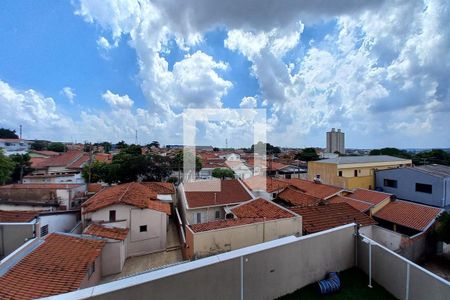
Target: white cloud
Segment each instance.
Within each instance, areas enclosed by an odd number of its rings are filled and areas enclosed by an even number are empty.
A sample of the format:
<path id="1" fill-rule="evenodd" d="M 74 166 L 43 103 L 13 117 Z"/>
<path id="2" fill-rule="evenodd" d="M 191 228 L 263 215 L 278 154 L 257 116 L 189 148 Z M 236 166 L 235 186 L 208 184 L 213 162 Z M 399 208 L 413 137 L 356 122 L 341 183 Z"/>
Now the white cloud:
<path id="1" fill-rule="evenodd" d="M 102 97 L 108 104 L 114 108 L 123 109 L 127 109 L 132 107 L 134 102 L 130 99 L 128 95 L 121 96 L 117 94 L 112 93 L 109 89 L 102 96 Z"/>
<path id="2" fill-rule="evenodd" d="M 101 48 L 107 50 L 111 50 L 109 49 L 114 48 L 118 46 L 118 40 L 115 40 L 113 44 L 110 43 L 104 36 L 100 36 L 97 40 L 97 45 Z"/>
<path id="3" fill-rule="evenodd" d="M 257 99 L 254 97 L 243 97 L 241 101 L 239 106 L 242 108 L 256 108 L 257 106 Z"/>
<path id="4" fill-rule="evenodd" d="M 74 100 L 76 96 L 74 89 L 73 89 L 70 87 L 65 87 L 61 90 L 61 94 L 63 94 L 69 101 L 72 105 L 74 102 Z"/>

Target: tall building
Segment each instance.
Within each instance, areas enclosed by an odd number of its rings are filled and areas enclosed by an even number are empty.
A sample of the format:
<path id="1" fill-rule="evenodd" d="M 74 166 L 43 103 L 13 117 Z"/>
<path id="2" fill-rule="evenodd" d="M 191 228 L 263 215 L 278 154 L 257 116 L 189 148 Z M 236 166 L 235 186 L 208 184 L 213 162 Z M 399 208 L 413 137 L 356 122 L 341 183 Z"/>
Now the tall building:
<path id="1" fill-rule="evenodd" d="M 327 139 L 326 146 L 326 153 L 335 153 L 336 151 L 342 154 L 346 153 L 345 152 L 345 140 L 344 133 L 339 128 L 336 132 L 334 127 L 331 131 L 326 133 L 326 141 Z"/>

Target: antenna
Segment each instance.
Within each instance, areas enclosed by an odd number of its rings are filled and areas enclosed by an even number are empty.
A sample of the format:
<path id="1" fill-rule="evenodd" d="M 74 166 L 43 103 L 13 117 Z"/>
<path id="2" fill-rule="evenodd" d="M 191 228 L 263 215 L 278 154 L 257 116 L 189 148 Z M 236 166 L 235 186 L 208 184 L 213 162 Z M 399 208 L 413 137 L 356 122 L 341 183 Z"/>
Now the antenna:
<path id="1" fill-rule="evenodd" d="M 19 138 L 22 139 L 22 125 L 20 125 L 19 128 L 20 128 L 19 131 Z"/>
<path id="2" fill-rule="evenodd" d="M 138 134 L 136 129 L 135 131 L 135 143 L 137 146 L 138 142 Z"/>
<path id="3" fill-rule="evenodd" d="M 228 139 L 226 137 L 226 147 L 224 148 L 228 149 Z"/>

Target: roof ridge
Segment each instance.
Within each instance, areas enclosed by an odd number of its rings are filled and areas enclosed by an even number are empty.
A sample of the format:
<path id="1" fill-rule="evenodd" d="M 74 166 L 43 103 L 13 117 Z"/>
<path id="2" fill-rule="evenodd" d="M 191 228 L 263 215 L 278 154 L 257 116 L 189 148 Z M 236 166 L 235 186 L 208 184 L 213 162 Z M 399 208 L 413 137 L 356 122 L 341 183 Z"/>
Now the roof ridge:
<path id="1" fill-rule="evenodd" d="M 334 197 L 336 196 L 351 200 L 355 201 L 360 202 L 371 205 L 372 206 L 376 205 L 372 203 L 367 201 L 358 199 L 345 196 L 337 195 L 336 195 L 334 196 L 329 199 L 327 200 L 329 200 Z"/>
<path id="2" fill-rule="evenodd" d="M 125 190 L 119 198 L 117 202 L 117 203 L 121 203 L 123 198 L 128 191 L 130 187 L 134 182 L 130 182 L 130 184 L 129 182 Z"/>

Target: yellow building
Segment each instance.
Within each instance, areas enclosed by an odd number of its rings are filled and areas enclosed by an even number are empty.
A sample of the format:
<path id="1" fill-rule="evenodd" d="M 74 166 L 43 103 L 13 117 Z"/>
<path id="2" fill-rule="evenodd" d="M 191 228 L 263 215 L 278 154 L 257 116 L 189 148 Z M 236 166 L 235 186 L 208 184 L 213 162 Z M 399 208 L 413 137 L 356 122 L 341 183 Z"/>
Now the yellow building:
<path id="1" fill-rule="evenodd" d="M 378 155 L 376 156 L 348 156 L 309 162 L 308 165 L 308 179 L 313 180 L 319 177 L 322 183 L 333 185 L 348 189 L 361 188 L 372 189 L 375 187 L 374 178 L 375 171 L 385 169 L 411 166 L 413 162 L 409 159 L 405 159 L 384 155 Z"/>

